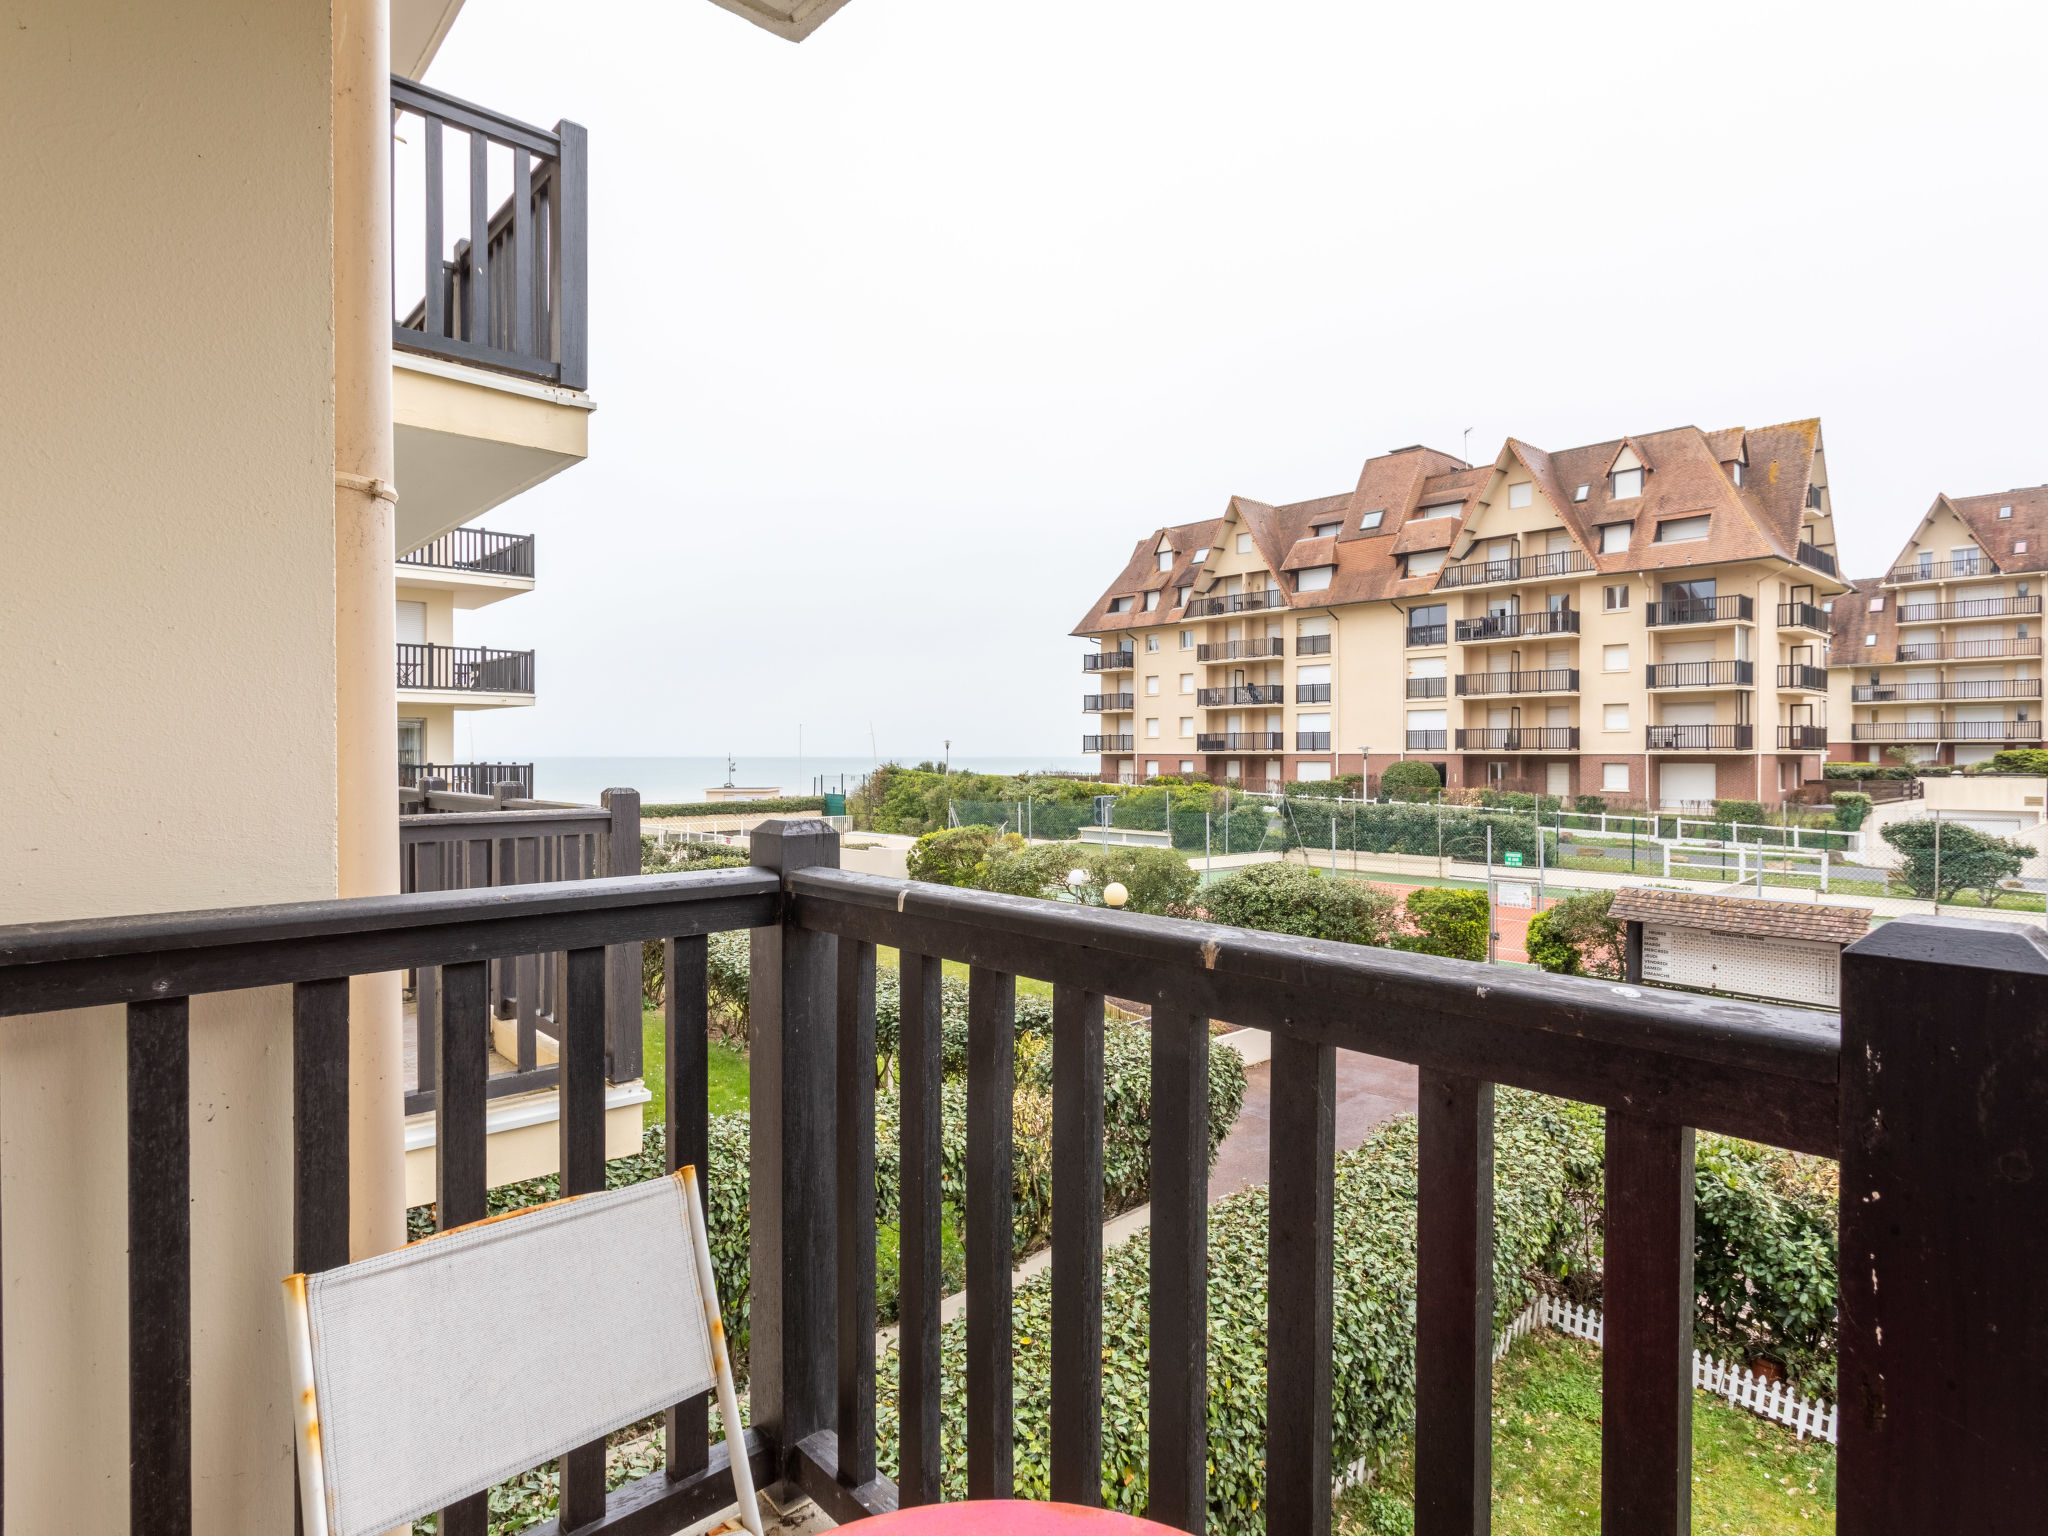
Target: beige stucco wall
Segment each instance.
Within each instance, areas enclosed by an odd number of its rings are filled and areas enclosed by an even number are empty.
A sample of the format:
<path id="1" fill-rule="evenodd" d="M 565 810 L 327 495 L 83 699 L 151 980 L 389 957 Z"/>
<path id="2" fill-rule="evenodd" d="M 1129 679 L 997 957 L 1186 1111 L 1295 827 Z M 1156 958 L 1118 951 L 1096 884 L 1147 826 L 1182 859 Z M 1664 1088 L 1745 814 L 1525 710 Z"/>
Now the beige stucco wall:
<path id="1" fill-rule="evenodd" d="M 0 327 L 9 361 L 0 381 L 0 529 L 8 573 L 0 615 L 0 691 L 10 719 L 0 745 L 0 922 L 331 896 L 335 877 L 329 11 L 306 0 L 167 5 L 118 0 L 16 0 L 0 33 L 0 93 L 33 136 L 8 160 L 8 217 L 0 222 Z M 124 1055 L 120 1010 L 0 1021 L 0 1211 L 3 1215 L 8 1528 L 91 1533 L 127 1530 Z M 289 1424 L 281 1352 L 271 1324 L 289 1251 L 289 1020 L 281 993 L 195 1002 L 192 1067 L 196 1527 L 208 1532 L 290 1529 Z"/>

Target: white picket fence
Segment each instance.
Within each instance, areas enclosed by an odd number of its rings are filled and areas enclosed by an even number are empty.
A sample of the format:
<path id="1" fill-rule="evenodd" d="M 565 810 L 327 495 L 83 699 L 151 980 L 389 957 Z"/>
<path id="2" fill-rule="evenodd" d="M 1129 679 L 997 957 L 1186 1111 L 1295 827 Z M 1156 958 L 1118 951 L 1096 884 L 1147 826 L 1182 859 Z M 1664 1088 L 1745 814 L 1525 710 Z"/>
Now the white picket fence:
<path id="1" fill-rule="evenodd" d="M 1811 1435 L 1834 1445 L 1837 1441 L 1838 1406 L 1796 1395 L 1781 1382 L 1766 1380 L 1747 1368 L 1693 1351 L 1693 1386 L 1758 1415 L 1793 1428 L 1798 1439 Z M 1495 1341 L 1494 1360 L 1504 1359 L 1515 1339 L 1544 1326 L 1603 1347 L 1604 1325 L 1600 1311 L 1541 1294 L 1507 1325 Z M 1337 1473 L 1332 1487 L 1339 1492 L 1365 1481 L 1370 1469 L 1370 1458 L 1362 1458 Z"/>

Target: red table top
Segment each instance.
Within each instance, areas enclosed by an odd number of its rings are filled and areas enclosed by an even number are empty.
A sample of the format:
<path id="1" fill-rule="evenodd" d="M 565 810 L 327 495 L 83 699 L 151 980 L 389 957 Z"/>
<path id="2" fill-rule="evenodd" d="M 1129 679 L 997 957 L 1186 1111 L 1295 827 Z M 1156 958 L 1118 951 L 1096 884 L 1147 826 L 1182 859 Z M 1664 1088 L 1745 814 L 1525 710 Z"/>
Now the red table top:
<path id="1" fill-rule="evenodd" d="M 892 1536 L 937 1536 L 941 1533 L 970 1533 L 974 1536 L 1161 1536 L 1172 1528 L 1122 1513 L 1057 1503 L 1017 1500 L 993 1500 L 932 1504 L 905 1509 L 859 1521 L 856 1530 Z"/>

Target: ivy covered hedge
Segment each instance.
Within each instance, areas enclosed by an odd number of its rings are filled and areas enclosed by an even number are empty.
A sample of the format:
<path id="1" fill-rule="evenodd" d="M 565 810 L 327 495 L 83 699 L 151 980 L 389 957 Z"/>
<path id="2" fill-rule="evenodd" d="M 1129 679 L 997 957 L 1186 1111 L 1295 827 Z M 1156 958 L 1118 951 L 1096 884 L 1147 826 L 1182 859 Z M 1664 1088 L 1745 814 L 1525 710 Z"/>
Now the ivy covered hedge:
<path id="1" fill-rule="evenodd" d="M 1331 849 L 1334 822 L 1334 846 L 1341 850 L 1447 857 L 1474 862 L 1485 860 L 1489 826 L 1496 862 L 1504 853 L 1517 852 L 1534 861 L 1536 830 L 1531 820 L 1514 815 L 1488 816 L 1468 808 L 1419 804 L 1363 804 L 1302 798 L 1289 798 L 1285 816 L 1288 846 L 1317 850 Z M 1546 861 L 1556 861 L 1556 836 L 1547 830 Z"/>
<path id="2" fill-rule="evenodd" d="M 1402 1117 L 1383 1126 L 1337 1163 L 1335 1239 L 1333 1461 L 1338 1465 L 1394 1451 L 1413 1425 L 1416 1137 L 1414 1120 Z M 1258 1185 L 1209 1207 L 1209 1532 L 1263 1533 L 1267 1188 Z M 1581 1226 L 1573 1196 L 1597 1182 L 1600 1154 L 1598 1112 L 1502 1088 L 1496 1112 L 1495 1282 L 1497 1318 L 1507 1322 L 1529 1299 L 1528 1273 L 1560 1262 Z M 1104 1254 L 1103 1504 L 1135 1514 L 1146 1506 L 1149 1333 L 1149 1234 L 1142 1234 Z M 1022 1497 L 1049 1498 L 1049 1274 L 1017 1287 L 1013 1320 L 1016 1488 Z M 961 1319 L 942 1330 L 944 1496 L 965 1498 L 965 1326 Z M 898 1466 L 898 1352 L 892 1347 L 877 1369 L 879 1464 L 893 1475 Z"/>

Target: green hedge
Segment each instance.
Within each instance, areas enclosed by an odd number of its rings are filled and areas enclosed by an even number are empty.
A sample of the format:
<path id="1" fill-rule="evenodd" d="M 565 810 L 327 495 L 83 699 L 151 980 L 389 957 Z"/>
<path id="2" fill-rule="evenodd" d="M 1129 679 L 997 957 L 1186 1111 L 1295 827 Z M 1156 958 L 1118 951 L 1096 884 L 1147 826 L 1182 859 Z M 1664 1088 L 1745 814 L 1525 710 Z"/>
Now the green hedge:
<path id="1" fill-rule="evenodd" d="M 1436 857 L 1439 853 L 1462 861 L 1484 862 L 1490 826 L 1496 862 L 1506 852 L 1518 852 L 1534 862 L 1536 829 L 1528 815 L 1485 815 L 1463 808 L 1410 804 L 1368 804 L 1328 802 L 1302 798 L 1286 802 L 1287 847 L 1329 850 L 1334 820 L 1336 849 Z M 1549 833 L 1551 841 L 1545 857 L 1555 857 L 1555 836 Z"/>
<path id="2" fill-rule="evenodd" d="M 1413 1422 L 1416 1136 L 1413 1119 L 1392 1120 L 1337 1160 L 1333 1465 L 1395 1450 Z M 1209 1532 L 1263 1533 L 1268 1189 L 1258 1185 L 1210 1206 L 1208 1296 Z M 1571 1196 L 1598 1178 L 1598 1113 L 1502 1088 L 1496 1115 L 1495 1283 L 1497 1319 L 1504 1324 L 1531 1294 L 1527 1271 L 1553 1266 L 1579 1226 Z M 1149 1233 L 1104 1254 L 1103 1504 L 1136 1514 L 1147 1505 L 1147 1375 L 1149 1351 Z M 1013 1327 L 1016 1486 L 1020 1497 L 1049 1498 L 1050 1278 L 1044 1274 L 1017 1288 Z M 961 1319 L 942 1330 L 944 1497 L 965 1498 L 965 1326 Z M 898 1467 L 897 1351 L 892 1347 L 878 1367 L 876 1416 L 881 1467 L 893 1475 Z"/>
<path id="3" fill-rule="evenodd" d="M 769 813 L 823 812 L 825 801 L 820 797 L 785 797 L 750 801 L 698 802 L 642 805 L 642 817 L 683 818 L 735 815 L 739 816 Z"/>
<path id="4" fill-rule="evenodd" d="M 1333 877 L 1298 863 L 1276 862 L 1249 866 L 1205 887 L 1201 899 L 1210 919 L 1219 923 L 1310 938 L 1369 945 L 1385 945 L 1397 931 L 1396 904 L 1390 895 L 1370 883 Z"/>

